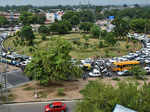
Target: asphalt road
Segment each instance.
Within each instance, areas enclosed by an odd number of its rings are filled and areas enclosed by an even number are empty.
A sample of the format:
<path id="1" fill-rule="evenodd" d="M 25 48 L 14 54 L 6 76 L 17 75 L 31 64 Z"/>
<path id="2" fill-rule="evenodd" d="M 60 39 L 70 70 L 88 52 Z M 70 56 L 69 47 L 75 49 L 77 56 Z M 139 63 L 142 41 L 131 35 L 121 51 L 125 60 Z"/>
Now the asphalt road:
<path id="1" fill-rule="evenodd" d="M 18 70 L 9 72 L 6 73 L 7 75 L 6 74 L 7 78 L 6 77 L 7 81 L 7 88 L 12 88 L 18 86 L 27 82 L 29 82 L 29 79 L 25 76 L 21 70 Z M 5 73 L 2 73 L 0 76 L 0 82 L 2 78 L 4 84 L 5 80 L 4 82 Z"/>
<path id="2" fill-rule="evenodd" d="M 13 104 L 1 105 L 0 108 L 0 112 L 44 112 L 44 106 L 48 104 L 49 103 L 43 103 L 45 102 L 40 103 L 36 102 L 38 103 L 28 103 L 24 104 L 26 103 L 20 104 Z M 64 102 L 67 106 L 67 112 L 74 112 L 76 101 L 66 101 Z"/>

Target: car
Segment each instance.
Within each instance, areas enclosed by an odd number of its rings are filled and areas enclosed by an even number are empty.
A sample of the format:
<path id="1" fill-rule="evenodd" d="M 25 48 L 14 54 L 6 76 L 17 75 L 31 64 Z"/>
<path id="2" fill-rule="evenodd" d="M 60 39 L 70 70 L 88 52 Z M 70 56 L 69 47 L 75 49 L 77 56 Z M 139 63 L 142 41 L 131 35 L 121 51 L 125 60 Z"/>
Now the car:
<path id="1" fill-rule="evenodd" d="M 98 77 L 102 75 L 100 73 L 99 70 L 95 69 L 94 68 L 92 72 L 89 72 L 89 76 L 92 77 Z"/>
<path id="2" fill-rule="evenodd" d="M 149 73 L 150 71 L 150 67 L 144 67 L 144 69 L 147 70 L 145 71 Z"/>
<path id="3" fill-rule="evenodd" d="M 66 104 L 62 102 L 53 102 L 45 106 L 45 112 L 66 112 Z"/>
<path id="4" fill-rule="evenodd" d="M 125 71 L 121 71 L 117 72 L 117 75 L 122 76 L 129 75 L 129 71 L 127 70 L 123 70 Z"/>

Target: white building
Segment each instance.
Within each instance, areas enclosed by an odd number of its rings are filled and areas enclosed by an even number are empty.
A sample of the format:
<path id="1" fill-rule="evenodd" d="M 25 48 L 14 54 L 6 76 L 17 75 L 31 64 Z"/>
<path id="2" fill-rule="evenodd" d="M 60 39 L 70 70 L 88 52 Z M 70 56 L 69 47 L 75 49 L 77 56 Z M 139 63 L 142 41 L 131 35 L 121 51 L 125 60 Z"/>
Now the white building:
<path id="1" fill-rule="evenodd" d="M 62 17 L 64 13 L 63 11 L 59 11 L 55 13 L 46 13 L 46 22 L 44 23 L 48 23 L 46 24 L 51 23 L 55 22 L 55 20 L 59 20 L 58 21 L 62 20 Z"/>

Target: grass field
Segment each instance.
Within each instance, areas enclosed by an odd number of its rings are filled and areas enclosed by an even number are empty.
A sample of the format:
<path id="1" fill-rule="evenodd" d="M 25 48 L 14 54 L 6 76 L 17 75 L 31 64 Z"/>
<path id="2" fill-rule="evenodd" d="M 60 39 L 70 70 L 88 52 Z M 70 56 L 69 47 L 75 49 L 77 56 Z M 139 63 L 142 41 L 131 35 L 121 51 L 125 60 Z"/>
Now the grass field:
<path id="1" fill-rule="evenodd" d="M 141 48 L 141 44 L 139 42 L 135 44 L 131 42 L 127 43 L 126 41 L 118 41 L 116 45 L 107 47 L 101 48 L 98 47 L 99 41 L 98 39 L 91 38 L 87 40 L 86 41 L 83 37 L 83 34 L 75 33 L 68 34 L 62 35 L 57 35 L 47 36 L 47 39 L 43 41 L 40 35 L 36 33 L 36 37 L 34 40 L 34 47 L 38 48 L 39 49 L 46 49 L 48 45 L 49 46 L 52 46 L 50 45 L 55 44 L 53 40 L 53 39 L 58 38 L 62 38 L 69 41 L 72 44 L 73 48 L 70 54 L 72 57 L 80 59 L 87 58 L 95 56 L 106 57 L 112 57 L 121 56 L 127 54 L 127 53 L 132 51 L 133 52 Z M 31 56 L 33 55 L 32 50 L 33 46 L 29 46 L 21 45 L 20 46 L 19 41 L 16 41 L 16 37 L 11 37 L 6 40 L 5 39 L 4 46 L 6 48 L 10 48 L 17 52 L 17 53 L 21 54 L 25 54 Z M 128 45 L 130 46 L 127 50 L 126 46 Z M 88 37 L 88 34 L 87 35 Z"/>

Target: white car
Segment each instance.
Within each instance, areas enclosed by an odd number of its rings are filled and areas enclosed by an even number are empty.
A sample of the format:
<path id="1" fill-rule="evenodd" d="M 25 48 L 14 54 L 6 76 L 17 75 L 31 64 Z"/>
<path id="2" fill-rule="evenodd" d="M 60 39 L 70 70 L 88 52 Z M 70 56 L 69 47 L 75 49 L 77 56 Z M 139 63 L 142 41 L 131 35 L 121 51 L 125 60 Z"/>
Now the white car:
<path id="1" fill-rule="evenodd" d="M 125 71 L 120 71 L 116 73 L 120 76 L 127 75 L 128 74 L 128 70 L 123 70 Z"/>
<path id="2" fill-rule="evenodd" d="M 148 72 L 150 72 L 150 67 L 144 67 L 144 69 Z"/>
<path id="3" fill-rule="evenodd" d="M 146 59 L 145 62 L 146 63 L 150 63 L 150 59 Z"/>
<path id="4" fill-rule="evenodd" d="M 92 77 L 98 77 L 102 75 L 100 73 L 99 70 L 95 69 L 94 68 L 92 72 L 89 72 L 89 76 Z"/>

